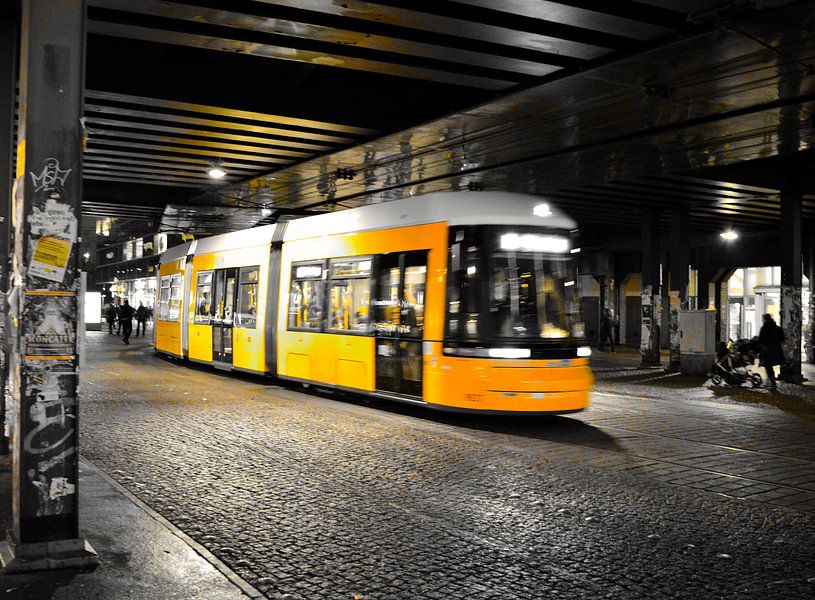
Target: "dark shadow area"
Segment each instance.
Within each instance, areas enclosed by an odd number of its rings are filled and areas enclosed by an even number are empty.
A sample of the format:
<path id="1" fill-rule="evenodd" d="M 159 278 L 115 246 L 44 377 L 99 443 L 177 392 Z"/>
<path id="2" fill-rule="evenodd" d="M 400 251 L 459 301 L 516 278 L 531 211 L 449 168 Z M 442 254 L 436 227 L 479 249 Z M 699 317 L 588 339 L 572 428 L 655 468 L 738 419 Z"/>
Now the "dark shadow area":
<path id="1" fill-rule="evenodd" d="M 8 574 L 0 570 L 0 597 L 18 600 L 50 600 L 58 593 L 60 589 L 71 585 L 75 577 L 80 574 L 92 572 L 94 569 L 65 569 L 45 572 L 41 571 L 17 574 Z M 13 527 L 12 514 L 12 455 L 1 455 L 0 460 L 0 523 L 5 539 L 5 532 Z"/>

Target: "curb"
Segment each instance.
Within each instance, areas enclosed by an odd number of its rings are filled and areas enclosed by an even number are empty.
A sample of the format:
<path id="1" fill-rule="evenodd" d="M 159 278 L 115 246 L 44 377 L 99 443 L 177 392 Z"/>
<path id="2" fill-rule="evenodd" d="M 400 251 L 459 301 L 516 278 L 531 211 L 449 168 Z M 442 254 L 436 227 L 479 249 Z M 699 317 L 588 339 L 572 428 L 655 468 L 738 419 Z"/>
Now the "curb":
<path id="1" fill-rule="evenodd" d="M 247 582 L 202 545 L 194 540 L 172 523 L 135 496 L 128 490 L 91 461 L 83 456 L 80 456 L 80 464 L 97 474 L 121 494 L 166 528 L 174 535 L 184 542 L 228 579 L 231 583 L 240 589 L 244 595 L 252 599 L 261 599 L 266 597 Z"/>

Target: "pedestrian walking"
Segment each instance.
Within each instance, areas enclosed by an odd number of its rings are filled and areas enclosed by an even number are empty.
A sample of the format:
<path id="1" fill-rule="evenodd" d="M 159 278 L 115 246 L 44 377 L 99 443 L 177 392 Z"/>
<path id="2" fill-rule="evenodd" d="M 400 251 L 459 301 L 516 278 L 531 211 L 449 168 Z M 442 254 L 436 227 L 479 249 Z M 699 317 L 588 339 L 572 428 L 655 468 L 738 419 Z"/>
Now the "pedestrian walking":
<path id="1" fill-rule="evenodd" d="M 600 321 L 600 336 L 598 349 L 603 351 L 606 341 L 610 342 L 611 352 L 615 352 L 615 346 L 613 333 L 614 319 L 612 311 L 608 308 L 603 310 Z"/>
<path id="2" fill-rule="evenodd" d="M 122 334 L 122 338 L 125 344 L 129 344 L 129 339 L 132 332 L 132 321 L 135 311 L 129 304 L 125 298 L 123 305 L 119 308 L 119 322 L 121 326 Z"/>
<path id="3" fill-rule="evenodd" d="M 135 315 L 137 322 L 136 333 L 137 337 L 139 333 L 140 328 L 142 337 L 144 337 L 146 333 L 146 323 L 149 317 L 149 310 L 140 302 L 138 309 L 136 309 Z"/>
<path id="4" fill-rule="evenodd" d="M 111 300 L 111 302 L 105 312 L 105 316 L 109 327 L 109 334 L 114 334 L 113 330 L 114 326 L 118 321 L 118 312 L 116 307 Z"/>
<path id="5" fill-rule="evenodd" d="M 772 392 L 777 392 L 777 387 L 774 369 L 775 365 L 781 365 L 784 360 L 784 355 L 782 345 L 784 338 L 783 330 L 778 326 L 770 314 L 763 314 L 763 324 L 758 335 L 760 358 L 760 365 L 765 367 Z"/>

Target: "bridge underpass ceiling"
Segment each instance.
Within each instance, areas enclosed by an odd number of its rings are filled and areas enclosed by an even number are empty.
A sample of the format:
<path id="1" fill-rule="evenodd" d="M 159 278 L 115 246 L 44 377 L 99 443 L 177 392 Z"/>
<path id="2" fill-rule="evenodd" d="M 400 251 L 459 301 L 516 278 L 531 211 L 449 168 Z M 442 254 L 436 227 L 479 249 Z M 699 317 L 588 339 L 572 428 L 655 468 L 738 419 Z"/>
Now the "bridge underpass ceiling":
<path id="1" fill-rule="evenodd" d="M 690 202 L 695 226 L 718 227 L 725 222 L 747 227 L 771 224 L 778 220 L 778 178 L 756 180 L 757 169 L 744 162 L 781 156 L 770 170 L 810 170 L 815 86 L 806 66 L 814 62 L 812 2 L 773 2 L 777 9 L 728 13 L 728 21 L 712 19 L 716 8 L 735 3 L 666 1 L 597 3 L 522 0 L 405 1 L 335 3 L 329 0 L 241 2 L 89 0 L 86 186 L 86 214 L 143 217 L 164 209 L 164 227 L 212 233 L 258 222 L 450 189 L 506 189 L 549 194 L 583 222 L 624 222 L 636 217 L 641 206 Z M 210 162 L 220 159 L 229 174 L 226 185 L 214 189 L 203 173 Z M 815 188 L 805 200 L 805 219 L 815 217 Z M 192 206 L 228 207 L 199 213 Z"/>

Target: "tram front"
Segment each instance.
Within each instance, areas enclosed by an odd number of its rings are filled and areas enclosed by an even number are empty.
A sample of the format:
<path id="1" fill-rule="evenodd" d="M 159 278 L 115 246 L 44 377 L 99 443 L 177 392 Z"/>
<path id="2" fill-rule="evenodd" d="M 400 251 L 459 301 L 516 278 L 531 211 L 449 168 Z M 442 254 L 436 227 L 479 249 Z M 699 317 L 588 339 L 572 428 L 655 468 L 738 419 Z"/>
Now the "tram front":
<path id="1" fill-rule="evenodd" d="M 590 349 L 587 345 L 577 289 L 576 248 L 572 247 L 570 231 L 518 225 L 467 225 L 450 227 L 444 336 L 439 348 L 434 343 L 425 359 L 428 401 L 455 409 L 483 412 L 531 413 L 565 413 L 578 411 L 587 407 L 593 379 L 589 366 Z"/>

